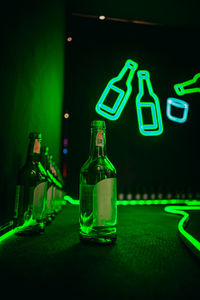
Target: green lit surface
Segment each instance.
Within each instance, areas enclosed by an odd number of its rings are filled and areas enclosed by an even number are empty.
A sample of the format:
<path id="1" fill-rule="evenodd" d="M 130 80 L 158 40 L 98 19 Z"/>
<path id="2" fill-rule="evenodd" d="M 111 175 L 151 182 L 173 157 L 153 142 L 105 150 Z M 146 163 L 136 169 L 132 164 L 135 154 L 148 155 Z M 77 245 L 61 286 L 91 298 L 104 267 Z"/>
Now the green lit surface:
<path id="1" fill-rule="evenodd" d="M 170 199 L 164 199 L 162 200 L 117 200 L 117 206 L 145 206 L 162 205 L 166 205 L 164 211 L 169 213 L 182 215 L 182 219 L 178 222 L 178 229 L 181 237 L 188 247 L 198 256 L 200 255 L 200 242 L 196 239 L 189 233 L 185 230 L 187 223 L 189 219 L 189 214 L 187 211 L 200 211 L 200 200 L 192 200 Z M 23 227 L 23 226 L 11 230 L 0 237 L 0 242 L 2 242 L 10 237 Z M 74 199 L 68 195 L 64 195 L 64 200 L 68 203 L 72 204 L 73 207 L 79 205 L 79 200 Z M 28 226 L 25 223 L 24 226 Z"/>
<path id="2" fill-rule="evenodd" d="M 137 69 L 138 65 L 137 63 L 129 59 L 128 59 L 120 72 L 117 77 L 114 78 L 109 81 L 100 98 L 96 106 L 96 112 L 106 118 L 110 120 L 117 120 L 120 116 L 130 96 L 132 91 L 132 87 L 131 83 L 136 69 Z M 117 96 L 117 98 L 112 108 L 104 104 L 104 102 L 106 99 L 108 95 L 111 90 L 115 92 Z M 127 77 L 126 84 L 126 90 L 123 90 L 115 85 L 116 84 L 123 79 L 124 75 L 128 72 L 129 72 L 128 79 Z"/>
<path id="3" fill-rule="evenodd" d="M 175 91 L 179 96 L 182 95 L 194 93 L 200 92 L 200 87 L 196 86 L 193 85 L 196 85 L 197 81 L 200 77 L 200 73 L 198 73 L 190 80 L 186 81 L 182 83 L 175 84 L 174 87 Z"/>
<path id="4" fill-rule="evenodd" d="M 1 236 L 0 237 L 0 243 L 7 239 L 8 237 L 9 239 L 12 235 L 16 234 L 15 233 L 18 229 L 19 228 L 15 228 L 7 232 Z"/>
<path id="5" fill-rule="evenodd" d="M 185 211 L 191 211 L 200 210 L 200 205 L 196 205 L 192 206 L 166 206 L 164 209 L 166 212 L 176 214 L 182 215 L 182 219 L 179 221 L 178 225 L 178 229 L 181 236 L 183 240 L 191 249 L 193 251 L 200 257 L 200 242 L 196 239 L 189 233 L 185 230 L 185 228 L 189 220 L 189 214 Z"/>
<path id="6" fill-rule="evenodd" d="M 161 113 L 159 100 L 156 94 L 154 93 L 150 79 L 150 75 L 148 71 L 144 70 L 146 71 L 138 71 L 137 74 L 139 82 L 139 92 L 136 98 L 136 107 L 138 119 L 139 130 L 142 135 L 149 136 L 156 136 L 162 134 L 163 130 L 163 125 Z M 144 124 L 143 116 L 142 112 L 142 108 L 144 108 L 147 107 L 151 108 L 152 122 L 153 120 L 152 124 Z M 143 101 L 143 97 L 145 96 L 145 99 L 147 95 L 144 95 L 144 83 L 145 83 L 148 89 L 149 94 L 148 96 L 150 101 L 146 102 L 146 101 L 147 100 Z"/>
<path id="7" fill-rule="evenodd" d="M 178 225 L 178 229 L 180 233 L 180 234 L 184 241 L 191 249 L 193 251 L 199 256 L 200 256 L 200 242 L 185 230 L 186 225 L 189 220 L 189 214 L 185 211 L 191 211 L 200 210 L 200 201 L 198 200 L 191 200 L 169 199 L 164 199 L 162 200 L 117 200 L 117 205 L 120 206 L 134 206 L 167 205 L 171 205 L 165 207 L 164 210 L 169 213 L 178 214 L 183 216 L 183 218 L 179 221 Z M 64 199 L 71 204 L 75 205 L 79 205 L 79 200 L 75 200 L 69 196 L 65 196 Z M 183 206 L 175 206 L 175 204 L 179 204 Z"/>

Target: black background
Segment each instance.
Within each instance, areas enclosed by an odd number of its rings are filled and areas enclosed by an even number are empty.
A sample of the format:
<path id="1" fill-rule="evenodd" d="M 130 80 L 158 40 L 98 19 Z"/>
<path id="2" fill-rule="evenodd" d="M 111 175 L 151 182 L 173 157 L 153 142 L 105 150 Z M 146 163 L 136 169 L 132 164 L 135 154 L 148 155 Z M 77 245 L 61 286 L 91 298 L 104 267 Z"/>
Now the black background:
<path id="1" fill-rule="evenodd" d="M 87 159 L 89 154 L 90 126 L 91 121 L 95 119 L 105 119 L 107 127 L 107 147 L 108 157 L 117 169 L 118 177 L 118 192 L 135 194 L 140 193 L 172 193 L 174 198 L 179 193 L 197 193 L 199 189 L 199 170 L 200 166 L 199 151 L 199 124 L 198 117 L 200 110 L 199 93 L 181 96 L 177 96 L 173 88 L 173 84 L 189 80 L 200 71 L 198 38 L 199 30 L 174 27 L 158 26 L 106 21 L 77 17 L 73 17 L 70 23 L 69 34 L 72 38 L 72 42 L 66 42 L 65 97 L 64 110 L 70 114 L 69 119 L 63 121 L 63 134 L 69 141 L 67 159 L 67 191 L 76 198 L 78 197 L 78 189 L 80 168 Z M 154 93 L 159 97 L 163 121 L 164 131 L 161 136 L 142 136 L 139 131 L 135 103 L 135 98 L 138 92 L 138 80 L 135 72 L 132 84 L 133 90 L 128 102 L 120 117 L 117 121 L 111 121 L 102 117 L 95 112 L 95 106 L 108 82 L 112 78 L 118 75 L 127 59 L 132 59 L 138 63 L 138 70 L 149 70 Z M 173 97 L 187 101 L 189 105 L 188 119 L 185 123 L 181 124 L 170 121 L 166 116 L 166 101 L 168 97 Z"/>

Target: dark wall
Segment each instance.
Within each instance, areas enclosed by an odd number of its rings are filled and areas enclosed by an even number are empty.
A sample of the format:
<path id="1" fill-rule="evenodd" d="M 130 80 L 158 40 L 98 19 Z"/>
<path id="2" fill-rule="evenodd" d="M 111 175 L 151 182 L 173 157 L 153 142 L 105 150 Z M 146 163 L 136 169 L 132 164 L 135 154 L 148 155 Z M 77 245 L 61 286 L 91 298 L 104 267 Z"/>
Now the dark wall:
<path id="1" fill-rule="evenodd" d="M 99 21 L 95 19 L 72 17 L 71 30 L 72 41 L 66 45 L 66 55 L 68 59 L 66 67 L 66 94 L 65 109 L 71 117 L 65 121 L 66 125 L 66 135 L 69 141 L 67 160 L 67 180 L 69 188 L 69 192 L 73 197 L 78 198 L 80 168 L 87 159 L 89 154 L 90 122 L 95 119 L 102 119 L 106 121 L 107 131 L 107 143 L 108 157 L 116 168 L 118 175 L 118 192 L 126 195 L 130 193 L 134 195 L 138 194 L 172 194 L 172 197 L 188 197 L 191 193 L 196 197 L 200 195 L 199 176 L 200 161 L 199 152 L 199 132 L 200 128 L 199 117 L 200 106 L 199 93 L 185 95 L 180 97 L 174 92 L 173 84 L 191 79 L 196 74 L 200 72 L 199 51 L 199 44 L 196 38 L 199 34 L 199 30 L 185 28 L 162 26 L 145 26 L 145 25 L 106 21 Z M 118 75 L 127 59 L 131 59 L 137 62 L 140 70 L 149 70 L 152 86 L 160 101 L 164 130 L 162 135 L 156 136 L 144 136 L 139 133 L 135 99 L 139 91 L 137 74 L 135 74 L 132 83 L 132 93 L 119 119 L 115 121 L 111 121 L 96 113 L 95 107 L 103 91 L 110 79 Z M 174 97 L 188 102 L 190 107 L 187 122 L 183 123 L 172 122 L 167 116 L 166 111 L 167 97 Z M 110 97 L 110 107 L 114 105 L 117 95 L 113 92 Z M 146 102 L 152 102 L 151 98 L 146 97 Z"/>
<path id="2" fill-rule="evenodd" d="M 199 12 L 199 0 L 193 0 L 189 2 L 188 1 L 176 0 L 161 1 L 159 0 L 142 0 L 138 1 L 128 0 L 121 1 L 111 0 L 95 0 L 97 1 L 89 0 L 70 0 L 68 1 L 71 11 L 71 12 L 98 16 L 100 15 L 104 15 L 108 17 L 119 18 L 131 20 L 137 20 L 151 22 L 156 23 L 161 25 L 180 26 L 196 26 L 200 27 Z"/>
<path id="3" fill-rule="evenodd" d="M 1 125 L 0 137 L 1 143 L 1 176 L 0 183 L 1 187 L 0 208 L 0 225 L 4 224 L 12 219 L 15 194 L 16 175 L 18 170 L 24 163 L 26 158 L 28 142 L 28 136 L 31 131 L 40 131 L 43 136 L 43 143 L 47 145 L 57 164 L 59 165 L 60 149 L 62 108 L 63 102 L 64 62 L 64 45 L 65 13 L 64 4 L 62 0 L 57 1 L 9 1 L 9 3 L 1 5 L 1 11 L 0 24 L 1 30 L 0 85 L 0 97 Z"/>

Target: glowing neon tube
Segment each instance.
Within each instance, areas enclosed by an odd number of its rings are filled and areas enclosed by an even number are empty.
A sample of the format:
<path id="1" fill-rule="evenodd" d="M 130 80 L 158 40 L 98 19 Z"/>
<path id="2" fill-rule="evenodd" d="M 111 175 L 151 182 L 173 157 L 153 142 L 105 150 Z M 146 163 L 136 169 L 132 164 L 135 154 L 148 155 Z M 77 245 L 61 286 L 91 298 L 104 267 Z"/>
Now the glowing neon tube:
<path id="1" fill-rule="evenodd" d="M 185 230 L 185 228 L 189 220 L 189 215 L 186 211 L 196 210 L 200 210 L 200 205 L 196 206 L 196 205 L 192 206 L 166 206 L 164 209 L 165 211 L 169 213 L 178 214 L 183 216 L 181 220 L 180 220 L 178 224 L 178 228 L 180 235 L 182 239 L 191 250 L 200 258 L 200 242 Z"/>

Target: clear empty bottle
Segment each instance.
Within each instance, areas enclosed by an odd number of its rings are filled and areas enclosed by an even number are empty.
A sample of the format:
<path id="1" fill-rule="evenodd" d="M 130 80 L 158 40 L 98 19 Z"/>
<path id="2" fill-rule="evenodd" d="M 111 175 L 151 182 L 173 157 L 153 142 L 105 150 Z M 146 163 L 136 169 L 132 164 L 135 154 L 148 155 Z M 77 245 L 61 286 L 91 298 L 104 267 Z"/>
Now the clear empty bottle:
<path id="1" fill-rule="evenodd" d="M 91 134 L 89 158 L 81 168 L 80 177 L 80 238 L 82 241 L 98 243 L 102 244 L 115 242 L 117 232 L 116 228 L 117 222 L 117 178 L 116 169 L 108 159 L 106 151 L 106 136 L 105 131 L 106 129 L 105 122 L 100 120 L 92 121 L 91 128 Z"/>

